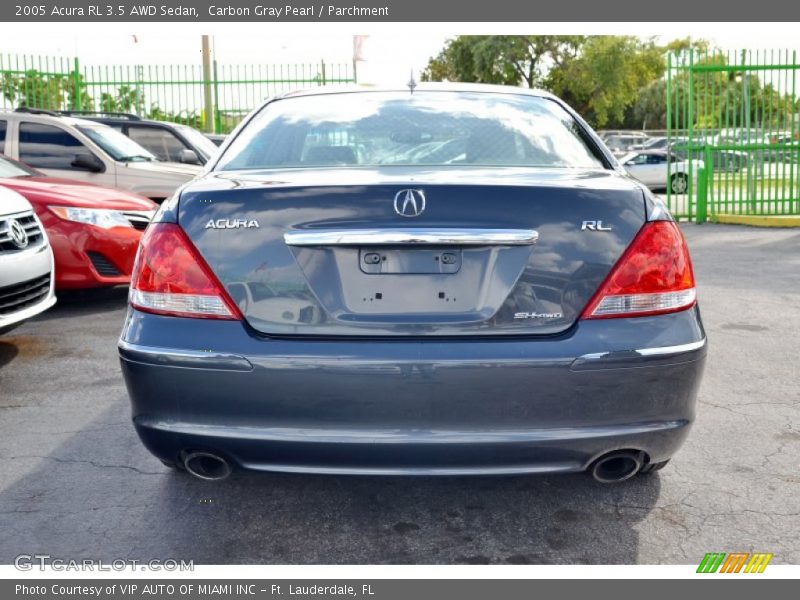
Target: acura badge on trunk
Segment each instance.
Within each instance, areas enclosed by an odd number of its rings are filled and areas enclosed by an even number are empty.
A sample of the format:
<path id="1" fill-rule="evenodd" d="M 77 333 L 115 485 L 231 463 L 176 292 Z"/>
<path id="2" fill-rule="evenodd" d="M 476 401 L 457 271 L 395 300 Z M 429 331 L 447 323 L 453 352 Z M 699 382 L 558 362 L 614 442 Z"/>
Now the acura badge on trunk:
<path id="1" fill-rule="evenodd" d="M 412 189 L 400 190 L 395 196 L 394 201 L 394 209 L 398 215 L 406 217 L 415 217 L 420 215 L 425 210 L 426 202 L 425 196 L 422 190 Z"/>

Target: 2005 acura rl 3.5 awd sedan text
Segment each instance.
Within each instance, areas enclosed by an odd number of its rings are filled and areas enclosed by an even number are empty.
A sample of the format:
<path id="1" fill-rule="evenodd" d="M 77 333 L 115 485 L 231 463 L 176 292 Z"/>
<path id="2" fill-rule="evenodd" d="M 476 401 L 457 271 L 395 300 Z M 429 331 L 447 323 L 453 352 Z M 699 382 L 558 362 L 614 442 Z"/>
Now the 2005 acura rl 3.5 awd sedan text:
<path id="1" fill-rule="evenodd" d="M 269 471 L 368 474 L 517 474 L 589 470 L 598 481 L 617 481 L 664 466 L 688 434 L 706 353 L 706 339 L 697 306 L 692 266 L 682 234 L 666 210 L 643 185 L 630 178 L 583 120 L 561 101 L 547 93 L 503 87 L 425 84 L 397 90 L 341 89 L 290 93 L 264 103 L 233 133 L 204 176 L 188 184 L 164 204 L 143 237 L 130 289 L 130 306 L 119 344 L 122 367 L 132 402 L 134 426 L 147 448 L 165 463 L 209 479 L 222 478 L 234 468 Z"/>

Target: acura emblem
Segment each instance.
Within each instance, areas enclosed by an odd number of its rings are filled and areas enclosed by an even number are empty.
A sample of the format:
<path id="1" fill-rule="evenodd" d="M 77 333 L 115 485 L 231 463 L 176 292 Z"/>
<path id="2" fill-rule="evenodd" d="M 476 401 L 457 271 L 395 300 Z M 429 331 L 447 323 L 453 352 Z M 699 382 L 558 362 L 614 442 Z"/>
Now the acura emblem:
<path id="1" fill-rule="evenodd" d="M 401 190 L 395 195 L 394 202 L 394 210 L 398 215 L 406 217 L 414 217 L 418 216 L 424 212 L 426 205 L 426 201 L 425 196 L 422 190 L 412 189 Z"/>
<path id="2" fill-rule="evenodd" d="M 28 246 L 29 240 L 28 235 L 21 223 L 15 219 L 11 219 L 8 223 L 9 232 L 11 240 L 19 249 L 23 249 Z"/>

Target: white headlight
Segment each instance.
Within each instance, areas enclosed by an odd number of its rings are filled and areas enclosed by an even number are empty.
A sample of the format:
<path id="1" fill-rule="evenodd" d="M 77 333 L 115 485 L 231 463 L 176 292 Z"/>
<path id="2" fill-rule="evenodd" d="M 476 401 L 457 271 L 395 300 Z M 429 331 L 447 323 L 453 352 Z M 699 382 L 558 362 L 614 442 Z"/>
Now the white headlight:
<path id="1" fill-rule="evenodd" d="M 75 207 L 49 206 L 49 209 L 61 218 L 66 220 L 93 225 L 102 228 L 108 229 L 114 227 L 133 227 L 128 219 L 119 210 L 99 209 L 94 209 Z"/>

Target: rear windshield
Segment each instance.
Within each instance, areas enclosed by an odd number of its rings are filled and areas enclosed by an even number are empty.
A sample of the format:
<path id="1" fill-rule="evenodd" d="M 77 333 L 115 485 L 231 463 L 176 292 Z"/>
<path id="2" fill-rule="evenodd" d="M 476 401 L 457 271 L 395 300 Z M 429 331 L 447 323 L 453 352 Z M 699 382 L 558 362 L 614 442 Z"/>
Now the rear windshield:
<path id="1" fill-rule="evenodd" d="M 372 92 L 335 94 L 290 98 L 270 103 L 246 126 L 223 155 L 217 169 L 225 170 L 335 166 L 381 166 L 454 165 L 492 166 L 567 167 L 597 168 L 604 165 L 587 145 L 575 120 L 557 102 L 541 97 L 487 93 L 419 92 Z"/>

